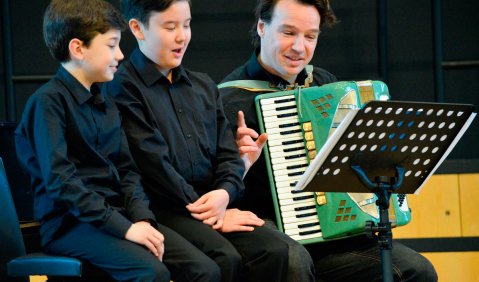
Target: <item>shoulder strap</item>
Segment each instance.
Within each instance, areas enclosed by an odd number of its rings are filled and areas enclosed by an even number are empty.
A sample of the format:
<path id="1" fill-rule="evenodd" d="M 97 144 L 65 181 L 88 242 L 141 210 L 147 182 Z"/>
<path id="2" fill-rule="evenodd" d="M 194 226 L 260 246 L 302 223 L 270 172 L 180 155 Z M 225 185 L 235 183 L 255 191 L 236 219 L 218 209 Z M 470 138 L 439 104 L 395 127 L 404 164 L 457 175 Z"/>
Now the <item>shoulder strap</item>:
<path id="1" fill-rule="evenodd" d="M 235 81 L 230 81 L 219 84 L 218 87 L 219 89 L 228 87 L 244 89 L 249 91 L 256 92 L 272 92 L 283 91 L 278 88 L 273 86 L 270 82 L 266 81 L 254 80 L 233 80 Z M 306 78 L 304 86 L 309 88 L 309 84 L 313 82 L 313 69 L 314 69 L 312 65 L 308 65 L 305 67 L 307 74 L 307 78 Z"/>
<path id="2" fill-rule="evenodd" d="M 222 83 L 218 85 L 218 88 L 225 88 L 230 87 L 244 89 L 249 91 L 258 92 L 272 92 L 279 91 L 279 89 L 274 87 L 272 87 L 271 83 L 267 81 L 253 80 L 233 80 L 235 81 L 230 81 Z"/>

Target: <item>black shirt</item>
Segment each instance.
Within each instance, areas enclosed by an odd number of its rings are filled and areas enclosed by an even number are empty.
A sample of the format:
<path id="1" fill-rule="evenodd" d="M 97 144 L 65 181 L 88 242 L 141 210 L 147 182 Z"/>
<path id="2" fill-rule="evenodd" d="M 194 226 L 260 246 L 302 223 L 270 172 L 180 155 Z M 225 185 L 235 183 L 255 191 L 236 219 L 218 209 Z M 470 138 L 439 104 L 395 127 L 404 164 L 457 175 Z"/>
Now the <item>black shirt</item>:
<path id="1" fill-rule="evenodd" d="M 244 190 L 242 179 L 244 165 L 238 153 L 230 126 L 224 114 L 218 90 L 214 82 L 205 74 L 190 71 L 181 66 L 172 70 L 172 83 L 156 69 L 156 65 L 137 49 L 132 54 L 129 61 L 123 62 L 113 81 L 105 85 L 107 92 L 113 96 L 123 116 L 123 124 L 133 156 L 142 173 L 145 189 L 150 197 L 153 210 L 173 210 L 186 212 L 186 205 L 195 201 L 203 194 L 215 189 L 222 188 L 229 192 L 230 202 L 238 198 Z"/>
<path id="2" fill-rule="evenodd" d="M 91 224 L 122 239 L 133 222 L 146 219 L 154 222 L 154 216 L 148 208 L 148 201 L 141 185 L 141 180 L 128 149 L 127 140 L 121 128 L 119 112 L 110 97 L 105 99 L 97 85 L 91 86 L 91 93 L 61 66 L 55 76 L 32 95 L 28 101 L 16 131 L 16 149 L 19 160 L 30 174 L 34 196 L 34 217 L 41 222 L 42 245 L 45 245 L 79 221 Z"/>
<path id="3" fill-rule="evenodd" d="M 275 220 L 273 204 L 264 155 L 262 154 L 258 161 L 251 167 L 244 179 L 246 189 L 245 194 L 238 206 L 242 209 L 250 210 L 259 216 L 269 218 Z M 228 87 L 220 89 L 226 115 L 232 125 L 233 132 L 237 131 L 237 114 L 240 110 L 244 112 L 246 124 L 249 127 L 260 133 L 254 101 L 255 97 L 261 93 L 238 88 Z M 285 80 L 266 71 L 259 63 L 257 58 L 259 50 L 257 50 L 244 65 L 240 66 L 227 76 L 226 76 L 222 82 L 237 80 L 255 80 L 268 81 L 275 85 L 286 85 L 290 84 Z M 309 86 L 318 86 L 336 81 L 336 77 L 323 69 L 315 67 L 313 71 L 313 83 Z M 303 85 L 307 75 L 304 69 L 297 77 L 296 81 L 299 85 Z"/>

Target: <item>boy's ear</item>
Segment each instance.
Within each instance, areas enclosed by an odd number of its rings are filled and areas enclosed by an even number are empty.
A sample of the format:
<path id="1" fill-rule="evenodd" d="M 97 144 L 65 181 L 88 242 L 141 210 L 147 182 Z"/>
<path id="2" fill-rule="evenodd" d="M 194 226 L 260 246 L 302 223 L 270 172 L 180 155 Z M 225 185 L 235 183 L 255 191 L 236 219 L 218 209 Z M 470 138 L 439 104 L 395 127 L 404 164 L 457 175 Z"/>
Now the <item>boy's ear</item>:
<path id="1" fill-rule="evenodd" d="M 76 38 L 71 39 L 68 46 L 71 59 L 82 60 L 83 58 L 83 42 L 80 40 Z"/>
<path id="2" fill-rule="evenodd" d="M 144 28 L 142 24 L 137 20 L 135 19 L 131 19 L 129 22 L 129 26 L 131 31 L 137 40 L 142 40 L 144 39 L 143 28 Z"/>

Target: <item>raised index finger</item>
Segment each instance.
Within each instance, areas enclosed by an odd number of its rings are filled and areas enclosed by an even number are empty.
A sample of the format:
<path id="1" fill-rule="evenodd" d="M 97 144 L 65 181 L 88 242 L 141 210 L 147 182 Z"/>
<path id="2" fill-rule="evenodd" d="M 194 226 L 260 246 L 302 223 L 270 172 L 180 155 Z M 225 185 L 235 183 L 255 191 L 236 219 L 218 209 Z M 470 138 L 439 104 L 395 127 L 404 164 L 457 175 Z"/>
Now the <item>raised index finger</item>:
<path id="1" fill-rule="evenodd" d="M 238 126 L 239 128 L 244 127 L 246 127 L 246 121 L 245 123 L 244 113 L 241 111 L 239 111 L 238 114 Z"/>

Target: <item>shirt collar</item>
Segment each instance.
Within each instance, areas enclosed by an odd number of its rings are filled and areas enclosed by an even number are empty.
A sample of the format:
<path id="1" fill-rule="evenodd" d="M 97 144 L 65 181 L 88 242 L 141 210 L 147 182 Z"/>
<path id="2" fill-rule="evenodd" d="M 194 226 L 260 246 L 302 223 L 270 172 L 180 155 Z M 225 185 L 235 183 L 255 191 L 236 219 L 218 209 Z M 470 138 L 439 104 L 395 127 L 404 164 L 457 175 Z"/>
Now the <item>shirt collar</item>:
<path id="1" fill-rule="evenodd" d="M 154 62 L 152 61 L 143 54 L 137 46 L 133 52 L 130 57 L 130 61 L 133 66 L 136 70 L 146 86 L 151 87 L 155 82 L 164 83 L 169 83 L 168 79 L 159 71 L 157 69 Z M 193 86 L 188 76 L 184 67 L 181 65 L 172 70 L 172 83 L 175 83 L 183 79 L 188 85 Z"/>
<path id="2" fill-rule="evenodd" d="M 289 82 L 280 77 L 270 73 L 264 69 L 261 65 L 258 60 L 260 50 L 261 49 L 257 48 L 250 58 L 246 65 L 246 69 L 248 76 L 257 80 L 263 80 L 272 82 L 275 85 L 289 85 Z M 298 75 L 295 82 L 299 84 L 299 85 L 303 85 L 305 80 L 307 77 L 307 73 L 304 68 Z"/>
<path id="3" fill-rule="evenodd" d="M 59 80 L 65 85 L 79 105 L 83 104 L 91 99 L 95 105 L 104 104 L 105 100 L 103 94 L 101 93 L 101 89 L 98 83 L 93 83 L 89 91 L 71 74 L 61 65 L 58 70 L 56 75 Z"/>

